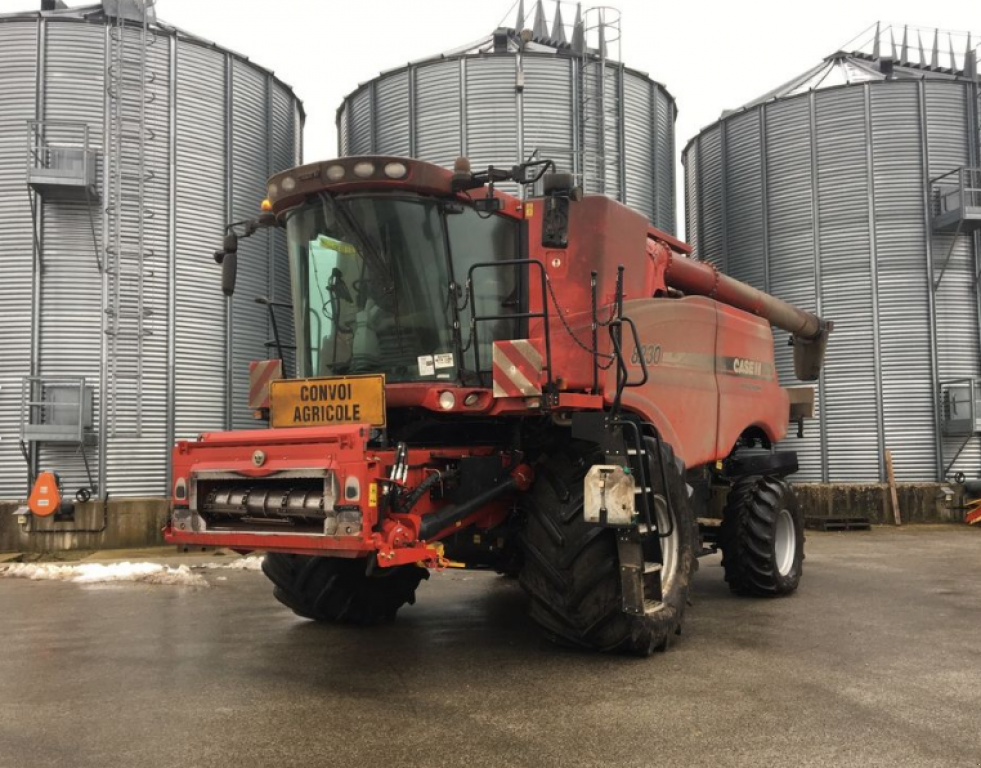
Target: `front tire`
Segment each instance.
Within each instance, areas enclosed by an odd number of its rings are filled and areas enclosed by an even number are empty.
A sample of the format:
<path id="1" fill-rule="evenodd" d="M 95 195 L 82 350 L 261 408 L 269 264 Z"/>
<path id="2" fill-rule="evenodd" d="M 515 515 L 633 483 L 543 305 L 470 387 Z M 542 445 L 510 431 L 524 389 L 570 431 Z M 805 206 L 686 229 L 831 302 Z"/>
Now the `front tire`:
<path id="1" fill-rule="evenodd" d="M 734 593 L 762 597 L 772 597 L 790 594 L 797 589 L 801 578 L 804 555 L 804 522 L 802 513 L 792 488 L 780 478 L 756 475 L 738 479 L 730 490 L 719 533 L 719 544 L 723 554 L 722 562 L 726 580 Z"/>
<path id="2" fill-rule="evenodd" d="M 412 565 L 376 570 L 370 576 L 367 571 L 367 561 L 363 559 L 348 559 L 276 553 L 267 553 L 263 561 L 262 570 L 275 586 L 273 594 L 276 599 L 302 617 L 322 622 L 359 625 L 372 625 L 393 621 L 398 610 L 405 604 L 414 604 L 417 585 L 429 576 L 427 569 Z"/>
<path id="3" fill-rule="evenodd" d="M 672 537 L 666 538 L 664 562 L 672 565 L 661 581 L 665 589 L 659 609 L 642 617 L 623 612 L 616 531 L 584 522 L 584 478 L 591 465 L 604 459 L 593 447 L 579 442 L 549 457 L 538 469 L 538 477 L 532 489 L 522 497 L 522 508 L 527 520 L 523 540 L 524 562 L 519 581 L 530 597 L 530 616 L 555 643 L 605 652 L 627 652 L 645 656 L 656 650 L 665 650 L 671 638 L 679 632 L 688 597 L 691 576 L 695 568 L 695 548 L 696 528 L 689 509 L 687 488 L 670 446 L 660 444 L 667 477 L 667 492 L 674 515 Z M 651 461 L 651 474 L 658 494 L 665 494 L 656 461 Z M 666 506 L 658 503 L 660 529 L 667 530 Z M 648 456 L 653 456 L 654 440 L 647 440 Z"/>

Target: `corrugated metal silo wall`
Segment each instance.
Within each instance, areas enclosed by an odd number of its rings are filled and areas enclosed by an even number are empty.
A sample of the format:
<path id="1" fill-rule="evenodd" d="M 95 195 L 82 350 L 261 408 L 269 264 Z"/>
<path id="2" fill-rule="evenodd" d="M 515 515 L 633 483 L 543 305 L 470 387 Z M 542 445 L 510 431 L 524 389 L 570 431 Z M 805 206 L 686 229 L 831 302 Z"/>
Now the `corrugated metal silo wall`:
<path id="1" fill-rule="evenodd" d="M 226 304 L 217 279 L 216 264 L 209 254 L 219 247 L 221 232 L 229 220 L 227 203 L 226 112 L 226 55 L 220 51 L 182 40 L 177 45 L 176 87 L 176 153 L 181 160 L 176 169 L 176 271 L 181 280 L 175 296 L 175 378 L 177 397 L 175 412 L 175 437 L 188 440 L 203 431 L 218 430 L 226 426 Z"/>
<path id="2" fill-rule="evenodd" d="M 103 347 L 102 273 L 97 264 L 103 253 L 97 253 L 90 226 L 93 222 L 101 234 L 102 223 L 101 206 L 94 201 L 91 208 L 83 202 L 49 202 L 39 205 L 44 268 L 40 276 L 39 329 L 39 374 L 43 376 L 84 376 L 94 387 L 96 424 L 102 412 L 103 400 L 98 383 L 101 379 Z M 63 22 L 43 24 L 39 117 L 45 120 L 84 122 L 89 126 L 90 147 L 101 147 L 103 138 L 105 26 Z M 40 467 L 56 467 L 67 491 L 71 493 L 87 483 L 85 469 L 76 447 L 44 444 L 39 452 Z M 49 141 L 77 141 L 78 136 L 56 129 L 55 135 L 48 134 Z M 89 448 L 93 468 L 97 466 L 99 451 Z"/>
<path id="3" fill-rule="evenodd" d="M 559 168 L 568 171 L 576 168 L 574 121 L 568 118 L 575 113 L 575 91 L 573 87 L 574 68 L 572 59 L 557 59 L 538 57 L 527 57 L 524 62 L 526 83 L 522 99 L 524 123 L 523 141 L 526 148 L 525 157 L 535 148 L 540 149 L 540 156 L 553 159 Z"/>
<path id="4" fill-rule="evenodd" d="M 166 35 L 157 36 L 147 50 L 151 100 L 147 108 L 145 230 L 147 254 L 146 305 L 150 310 L 143 347 L 142 416 L 138 435 L 107 436 L 106 487 L 114 495 L 154 495 L 166 491 L 170 440 L 229 426 L 255 426 L 247 407 L 248 361 L 269 355 L 264 343 L 270 337 L 265 308 L 253 302 L 257 294 L 289 302 L 289 279 L 283 237 L 264 235 L 243 242 L 239 286 L 231 327 L 212 254 L 228 221 L 256 214 L 268 174 L 300 163 L 302 118 L 296 97 L 272 76 L 219 49 Z M 105 85 L 106 56 L 110 41 L 106 25 L 67 19 L 0 22 L 0 90 L 5 96 L 0 118 L 0 319 L 6 331 L 0 365 L 0 499 L 24 496 L 27 471 L 18 449 L 20 379 L 31 372 L 32 263 L 31 220 L 25 179 L 27 119 L 82 121 L 89 126 L 91 144 L 105 157 L 104 128 L 108 106 Z M 111 427 L 102 411 L 103 391 L 105 288 L 96 255 L 106 261 L 104 209 L 113 204 L 106 192 L 107 171 L 100 158 L 99 199 L 94 205 L 98 247 L 93 244 L 86 204 L 46 202 L 40 206 L 45 270 L 40 283 L 39 372 L 44 375 L 83 375 L 95 386 L 96 426 L 107 434 Z M 58 471 L 69 490 L 85 484 L 84 464 L 74 450 L 45 445 L 39 456 L 40 465 Z M 292 343 L 292 320 L 284 312 L 280 326 L 286 344 Z M 90 450 L 94 471 L 99 469 L 98 451 Z"/>
<path id="5" fill-rule="evenodd" d="M 375 84 L 375 124 L 376 142 L 379 147 L 386 147 L 385 153 L 400 156 L 409 156 L 411 152 L 409 82 L 409 72 L 404 70 L 378 80 Z"/>
<path id="6" fill-rule="evenodd" d="M 295 98 L 283 85 L 271 80 L 272 96 L 270 113 L 270 172 L 276 172 L 301 163 L 300 133 L 302 128 L 301 121 Z M 270 233 L 270 298 L 282 304 L 291 304 L 291 287 L 285 231 L 277 228 Z M 295 328 L 291 311 L 282 306 L 275 310 L 280 339 L 284 347 L 284 365 L 288 376 L 295 376 L 295 352 L 289 348 L 295 346 Z"/>
<path id="7" fill-rule="evenodd" d="M 300 163 L 299 150 L 296 140 L 296 107 L 292 97 L 267 74 L 238 59 L 231 60 L 231 169 L 230 176 L 232 221 L 256 216 L 265 193 L 265 182 L 270 175 Z M 256 427 L 256 423 L 248 403 L 249 361 L 274 355 L 275 350 L 267 344 L 273 337 L 266 307 L 255 302 L 260 296 L 284 303 L 289 303 L 288 264 L 283 236 L 267 232 L 241 242 L 236 292 L 232 301 L 232 339 L 230 408 L 232 428 Z M 288 311 L 277 309 L 282 344 L 290 345 L 293 339 L 292 318 Z M 287 369 L 292 365 L 292 355 L 285 355 Z"/>
<path id="8" fill-rule="evenodd" d="M 641 74 L 613 65 L 606 67 L 607 99 L 603 109 L 595 96 L 600 70 L 574 57 L 530 54 L 486 54 L 420 63 L 383 75 L 359 88 L 345 100 L 338 114 L 338 145 L 341 155 L 378 154 L 407 155 L 450 168 L 457 157 L 466 153 L 475 168 L 490 166 L 508 167 L 538 149 L 539 156 L 554 159 L 561 170 L 585 172 L 587 191 L 601 191 L 622 198 L 664 230 L 675 231 L 674 152 L 675 103 L 663 88 Z M 524 89 L 516 88 L 519 63 L 524 74 Z M 598 135 L 601 123 L 606 125 L 605 140 Z M 517 192 L 515 185 L 501 185 L 506 191 Z"/>
<path id="9" fill-rule="evenodd" d="M 652 219 L 660 228 L 675 234 L 678 230 L 676 203 L 676 151 L 675 125 L 677 117 L 677 108 L 673 98 L 657 83 L 651 83 L 654 96 L 652 104 L 655 112 L 654 128 L 656 137 L 655 156 L 655 186 L 657 190 L 657 208 Z"/>
<path id="10" fill-rule="evenodd" d="M 464 153 L 469 157 L 474 168 L 485 168 L 491 165 L 509 167 L 522 159 L 523 149 L 519 141 L 519 104 L 515 89 L 517 59 L 512 56 L 487 56 L 461 59 L 465 83 L 465 111 L 463 137 Z M 503 184 L 500 188 L 512 194 L 517 194 L 516 184 Z"/>
<path id="11" fill-rule="evenodd" d="M 0 326 L 3 330 L 0 355 L 0 498 L 22 493 L 26 478 L 26 466 L 20 455 L 18 443 L 20 412 L 20 380 L 31 373 L 31 323 L 33 274 L 32 255 L 31 214 L 25 183 L 27 121 L 36 117 L 37 40 L 39 25 L 35 20 L 0 23 L 0 93 L 4 94 L 0 114 Z"/>
<path id="12" fill-rule="evenodd" d="M 265 233 L 240 241 L 239 278 L 230 313 L 220 287 L 218 270 L 210 254 L 220 243 L 225 223 L 256 215 L 268 175 L 299 164 L 301 119 L 295 98 L 281 83 L 229 54 L 182 39 L 177 49 L 177 311 L 177 377 L 176 437 L 189 438 L 205 430 L 256 426 L 248 402 L 248 362 L 273 354 L 265 345 L 272 337 L 266 308 L 254 302 L 263 295 L 282 303 L 290 303 L 289 277 L 285 240 L 281 232 Z M 276 309 L 281 340 L 285 346 L 293 345 L 294 331 L 289 310 Z M 286 369 L 293 369 L 292 353 L 286 350 Z M 230 337 L 232 354 L 226 355 Z"/>
<path id="13" fill-rule="evenodd" d="M 232 220 L 240 220 L 256 215 L 264 192 L 269 169 L 266 153 L 255 149 L 267 145 L 265 109 L 267 78 L 242 61 L 232 60 L 231 117 L 233 141 L 231 160 L 232 195 L 231 200 Z M 250 362 L 270 337 L 266 308 L 255 302 L 256 297 L 268 295 L 269 258 L 265 234 L 240 241 L 237 288 L 232 301 L 232 346 L 231 427 L 248 428 L 256 425 L 247 401 Z"/>
<path id="14" fill-rule="evenodd" d="M 880 479 L 883 448 L 891 448 L 899 480 L 930 480 L 937 475 L 928 257 L 938 266 L 950 248 L 951 236 L 929 233 L 926 192 L 928 180 L 969 162 L 974 155 L 969 119 L 973 85 L 928 80 L 872 83 L 817 91 L 773 102 L 734 115 L 704 130 L 685 151 L 687 229 L 698 256 L 711 260 L 731 274 L 835 321 L 824 374 L 818 388 L 818 416 L 802 440 L 790 435 L 784 445 L 801 453 L 801 480 L 854 481 Z M 977 376 L 981 367 L 974 274 L 975 258 L 970 237 L 959 236 L 936 297 L 938 379 Z M 776 351 L 781 381 L 793 384 L 791 360 L 782 332 L 776 332 Z M 954 466 L 972 476 L 978 473 L 979 447 L 973 439 Z M 961 441 L 946 440 L 943 462 L 950 463 Z"/>
<path id="15" fill-rule="evenodd" d="M 415 82 L 414 105 L 414 153 L 417 158 L 449 168 L 456 158 L 462 153 L 461 76 L 459 59 L 419 66 L 413 70 Z M 355 140 L 363 131 L 362 122 L 367 122 L 359 114 L 357 100 L 352 105 L 347 127 L 351 136 L 349 154 L 361 154 L 372 150 L 370 146 Z M 385 151 L 381 146 L 378 151 Z"/>

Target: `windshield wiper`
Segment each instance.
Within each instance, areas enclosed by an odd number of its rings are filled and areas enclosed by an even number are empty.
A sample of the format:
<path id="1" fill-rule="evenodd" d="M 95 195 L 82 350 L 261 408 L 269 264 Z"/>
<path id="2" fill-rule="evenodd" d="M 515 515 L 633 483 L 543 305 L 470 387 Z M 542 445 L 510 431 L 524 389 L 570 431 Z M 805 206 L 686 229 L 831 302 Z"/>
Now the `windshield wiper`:
<path id="1" fill-rule="evenodd" d="M 395 288 L 391 260 L 378 249 L 356 219 L 347 208 L 330 195 L 321 191 L 320 195 L 325 207 L 329 206 L 334 220 L 339 221 L 349 234 L 354 236 L 360 245 L 364 257 L 374 273 L 387 279 L 387 283 L 383 287 L 383 292 L 392 294 L 395 304 L 395 310 L 392 314 L 399 346 L 402 347 L 402 332 L 398 307 L 398 296 Z"/>
<path id="2" fill-rule="evenodd" d="M 388 259 L 383 256 L 360 225 L 347 209 L 330 195 L 322 192 L 320 196 L 325 206 L 329 207 L 334 220 L 340 220 L 345 229 L 358 240 L 365 259 L 377 274 L 387 276 L 393 283 Z"/>

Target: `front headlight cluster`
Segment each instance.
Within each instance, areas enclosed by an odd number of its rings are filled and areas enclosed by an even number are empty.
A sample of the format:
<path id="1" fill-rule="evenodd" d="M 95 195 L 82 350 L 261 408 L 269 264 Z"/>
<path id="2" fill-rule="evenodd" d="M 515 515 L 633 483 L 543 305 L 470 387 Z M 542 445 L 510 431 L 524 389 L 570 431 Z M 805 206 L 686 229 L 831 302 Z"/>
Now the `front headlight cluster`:
<path id="1" fill-rule="evenodd" d="M 410 168 L 406 162 L 393 160 L 383 163 L 375 160 L 351 158 L 332 162 L 321 166 L 305 166 L 278 177 L 267 185 L 267 198 L 274 203 L 278 198 L 302 190 L 297 188 L 309 181 L 318 178 L 329 183 L 341 183 L 347 181 L 378 179 L 402 180 L 409 176 Z"/>

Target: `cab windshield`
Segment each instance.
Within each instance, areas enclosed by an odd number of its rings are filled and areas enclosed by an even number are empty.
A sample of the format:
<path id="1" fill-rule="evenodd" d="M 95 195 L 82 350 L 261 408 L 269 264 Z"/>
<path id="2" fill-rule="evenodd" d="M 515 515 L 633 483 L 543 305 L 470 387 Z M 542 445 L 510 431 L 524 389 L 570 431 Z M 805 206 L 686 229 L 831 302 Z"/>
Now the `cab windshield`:
<path id="1" fill-rule="evenodd" d="M 470 330 L 471 311 L 464 287 L 471 264 L 517 258 L 517 223 L 501 217 L 481 217 L 472 209 L 429 198 L 387 195 L 335 197 L 323 194 L 291 212 L 286 221 L 296 325 L 298 375 L 321 376 L 384 373 L 389 382 L 437 380 L 461 381 L 474 377 L 474 345 Z M 516 336 L 517 324 L 506 315 L 519 312 L 518 282 L 514 268 L 482 269 L 475 276 L 477 314 L 503 316 L 500 320 L 479 323 L 480 365 L 489 369 L 491 341 Z"/>

